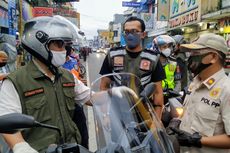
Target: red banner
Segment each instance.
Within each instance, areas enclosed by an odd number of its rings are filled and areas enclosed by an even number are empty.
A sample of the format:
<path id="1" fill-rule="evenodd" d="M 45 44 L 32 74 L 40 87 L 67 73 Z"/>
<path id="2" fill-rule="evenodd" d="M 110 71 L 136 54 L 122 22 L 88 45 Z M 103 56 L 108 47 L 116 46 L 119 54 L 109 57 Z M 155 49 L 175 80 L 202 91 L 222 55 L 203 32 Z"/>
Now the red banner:
<path id="1" fill-rule="evenodd" d="M 61 8 L 54 8 L 53 13 L 56 15 L 60 15 L 65 16 L 72 17 L 76 18 L 77 14 L 78 13 L 74 10 Z"/>
<path id="2" fill-rule="evenodd" d="M 33 17 L 44 16 L 52 16 L 53 14 L 53 8 L 43 7 L 34 7 L 33 10 Z"/>

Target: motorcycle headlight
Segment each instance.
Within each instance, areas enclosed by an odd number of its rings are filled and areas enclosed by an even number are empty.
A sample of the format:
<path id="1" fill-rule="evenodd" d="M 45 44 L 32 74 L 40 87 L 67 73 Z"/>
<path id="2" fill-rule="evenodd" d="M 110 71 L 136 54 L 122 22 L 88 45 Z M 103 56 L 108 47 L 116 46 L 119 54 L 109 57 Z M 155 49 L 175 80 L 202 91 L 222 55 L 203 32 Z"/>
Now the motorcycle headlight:
<path id="1" fill-rule="evenodd" d="M 177 106 L 176 111 L 178 115 L 178 117 L 181 117 L 183 114 L 183 108 L 182 107 L 178 107 Z"/>

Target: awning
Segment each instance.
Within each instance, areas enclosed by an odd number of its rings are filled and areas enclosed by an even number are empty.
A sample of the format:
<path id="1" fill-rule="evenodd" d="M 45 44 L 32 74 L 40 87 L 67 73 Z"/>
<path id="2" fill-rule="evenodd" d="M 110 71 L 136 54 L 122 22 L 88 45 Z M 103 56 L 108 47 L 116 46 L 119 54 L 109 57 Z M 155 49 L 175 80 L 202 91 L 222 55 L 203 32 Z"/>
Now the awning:
<path id="1" fill-rule="evenodd" d="M 230 15 L 230 9 L 229 8 L 225 8 L 227 9 L 224 9 L 214 12 L 203 15 L 202 16 L 202 20 L 204 21 L 217 20 L 222 18 L 229 17 Z"/>
<path id="2" fill-rule="evenodd" d="M 167 28 L 161 28 L 161 29 L 149 31 L 148 33 L 148 37 L 152 37 L 164 34 L 168 33 L 167 32 Z"/>

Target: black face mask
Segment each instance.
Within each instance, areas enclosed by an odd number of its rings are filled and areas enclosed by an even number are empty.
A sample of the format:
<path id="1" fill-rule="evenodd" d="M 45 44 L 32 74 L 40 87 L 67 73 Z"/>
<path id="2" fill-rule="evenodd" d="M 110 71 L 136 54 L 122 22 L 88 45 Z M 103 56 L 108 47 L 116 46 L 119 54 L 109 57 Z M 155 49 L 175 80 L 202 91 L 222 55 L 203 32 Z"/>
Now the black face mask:
<path id="1" fill-rule="evenodd" d="M 207 64 L 203 64 L 202 61 L 202 59 L 208 54 L 206 54 L 202 55 L 190 56 L 188 60 L 188 70 L 190 70 L 195 76 L 202 72 L 202 71 L 211 65 L 212 65 L 211 63 Z"/>
<path id="2" fill-rule="evenodd" d="M 5 63 L 0 63 L 0 67 L 4 67 L 6 65 L 6 61 Z"/>
<path id="3" fill-rule="evenodd" d="M 128 34 L 129 35 L 125 36 L 125 40 L 128 48 L 130 49 L 134 49 L 135 48 L 139 45 L 140 45 L 141 39 L 139 35 L 137 34 L 130 34 L 132 33 Z"/>

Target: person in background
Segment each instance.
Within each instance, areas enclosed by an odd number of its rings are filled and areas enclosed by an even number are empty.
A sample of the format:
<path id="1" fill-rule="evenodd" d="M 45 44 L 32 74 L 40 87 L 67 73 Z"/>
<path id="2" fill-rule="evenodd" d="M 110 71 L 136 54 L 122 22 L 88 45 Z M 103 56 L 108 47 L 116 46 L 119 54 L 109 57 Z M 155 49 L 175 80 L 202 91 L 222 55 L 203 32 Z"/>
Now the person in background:
<path id="1" fill-rule="evenodd" d="M 187 60 L 188 58 L 185 52 L 181 52 L 180 49 L 180 45 L 182 44 L 186 44 L 186 42 L 184 38 L 184 36 L 180 35 L 176 35 L 172 37 L 175 40 L 176 44 L 172 53 L 172 56 L 176 59 L 177 65 L 175 76 L 175 81 L 176 81 L 178 86 L 176 86 L 176 90 L 179 91 L 183 90 L 184 89 L 188 86 L 189 82 L 188 76 L 189 74 L 187 67 Z"/>
<path id="2" fill-rule="evenodd" d="M 8 59 L 8 55 L 3 51 L 0 51 L 0 67 L 3 67 L 4 67 L 6 64 Z M 9 74 L 5 72 L 4 69 L 4 68 L 3 69 L 3 73 L 0 73 L 0 80 L 2 83 L 2 80 Z"/>
<path id="3" fill-rule="evenodd" d="M 73 120 L 77 126 L 80 132 L 82 138 L 81 145 L 85 147 L 86 148 L 88 148 L 88 140 L 89 138 L 87 125 L 86 121 L 86 117 L 82 106 L 78 104 L 76 104 L 75 107 Z M 68 70 L 79 80 L 81 80 L 81 77 L 79 76 L 78 67 L 78 63 L 75 57 L 77 56 L 72 56 L 74 52 L 74 50 L 71 46 L 71 44 L 70 44 L 65 47 L 66 49 L 66 61 L 62 67 Z"/>
<path id="4" fill-rule="evenodd" d="M 143 86 L 145 86 L 151 82 L 155 82 L 156 86 L 153 99 L 152 99 L 156 114 L 160 119 L 162 114 L 163 100 L 163 93 L 161 81 L 165 79 L 164 71 L 158 57 L 158 54 L 152 50 L 145 49 L 142 45 L 142 41 L 146 35 L 144 21 L 136 17 L 129 17 L 125 22 L 123 26 L 124 32 L 124 38 L 126 43 L 126 47 L 119 47 L 110 49 L 110 50 L 106 56 L 102 65 L 100 72 L 101 75 L 112 73 L 128 72 L 137 75 L 140 79 Z M 104 77 L 101 82 L 100 87 L 101 90 L 107 90 L 113 80 L 115 82 L 118 81 L 115 76 L 112 78 L 108 77 Z"/>
<path id="5" fill-rule="evenodd" d="M 8 73 L 12 72 L 16 70 L 16 61 L 15 63 L 17 56 L 17 51 L 15 46 L 16 44 L 15 37 L 11 35 L 10 37 L 9 35 L 0 33 L 0 50 L 4 51 L 7 54 L 8 58 L 7 62 L 4 67 L 1 67 L 0 69 L 0 73 Z"/>
<path id="6" fill-rule="evenodd" d="M 226 55 L 228 51 L 227 44 L 223 37 L 212 33 L 201 34 L 192 44 L 184 44 L 180 46 L 182 51 L 189 52 L 190 56 L 188 60 L 188 68 L 195 76 L 188 89 L 189 93 L 186 95 L 184 103 L 184 110 L 179 128 L 171 128 L 175 133 L 175 135 L 180 144 L 181 152 L 196 153 L 230 153 L 230 85 L 230 78 L 227 77 L 223 68 Z"/>
<path id="7" fill-rule="evenodd" d="M 176 70 L 177 65 L 176 64 L 175 60 L 173 60 L 170 56 L 173 50 L 175 43 L 174 39 L 171 37 L 167 35 L 159 35 L 161 36 L 157 36 L 153 41 L 153 46 L 157 47 L 160 53 L 160 61 L 164 69 L 166 77 L 167 78 L 162 81 L 162 87 L 165 91 L 169 89 L 173 90 L 175 87 L 175 82 L 174 78 Z"/>
<path id="8" fill-rule="evenodd" d="M 80 75 L 78 71 L 78 62 L 75 57 L 71 56 L 74 51 L 74 50 L 71 46 L 70 44 L 70 46 L 66 46 L 66 52 L 67 50 L 66 58 L 66 62 L 61 66 L 64 68 L 68 70 L 80 80 L 80 78 L 81 80 Z"/>

